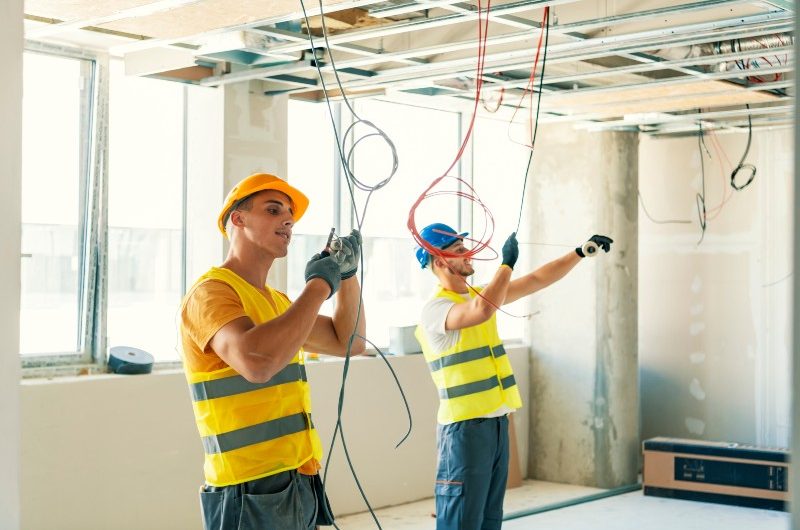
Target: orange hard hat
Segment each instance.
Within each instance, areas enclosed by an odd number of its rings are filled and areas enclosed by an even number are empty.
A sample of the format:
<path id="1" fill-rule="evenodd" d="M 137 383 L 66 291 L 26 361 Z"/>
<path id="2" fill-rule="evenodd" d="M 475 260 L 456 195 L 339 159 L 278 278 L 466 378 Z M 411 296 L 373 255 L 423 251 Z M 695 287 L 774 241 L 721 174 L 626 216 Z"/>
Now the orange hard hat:
<path id="1" fill-rule="evenodd" d="M 286 194 L 291 200 L 293 204 L 293 216 L 295 223 L 301 218 L 307 209 L 309 202 L 308 197 L 297 189 L 291 186 L 285 181 L 274 175 L 259 173 L 248 176 L 231 189 L 226 198 L 225 202 L 218 218 L 218 229 L 227 237 L 225 226 L 229 216 L 236 206 L 243 200 L 255 193 L 266 190 L 275 190 Z"/>

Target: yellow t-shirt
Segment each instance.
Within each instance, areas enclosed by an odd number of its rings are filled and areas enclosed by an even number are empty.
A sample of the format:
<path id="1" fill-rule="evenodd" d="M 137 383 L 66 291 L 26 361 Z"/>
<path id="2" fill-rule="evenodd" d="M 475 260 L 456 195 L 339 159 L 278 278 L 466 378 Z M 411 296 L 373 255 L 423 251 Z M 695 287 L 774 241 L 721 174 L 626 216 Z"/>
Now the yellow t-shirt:
<path id="1" fill-rule="evenodd" d="M 187 299 L 182 312 L 180 329 L 183 355 L 183 361 L 191 372 L 210 372 L 228 367 L 227 363 L 216 354 L 209 344 L 216 333 L 223 327 L 234 320 L 247 316 L 242 303 L 234 289 L 223 281 L 209 280 L 195 287 Z M 313 458 L 298 468 L 299 473 L 314 475 L 322 466 Z M 267 291 L 262 289 L 261 291 L 268 303 L 275 305 Z M 284 293 L 278 293 L 278 295 L 288 299 Z"/>

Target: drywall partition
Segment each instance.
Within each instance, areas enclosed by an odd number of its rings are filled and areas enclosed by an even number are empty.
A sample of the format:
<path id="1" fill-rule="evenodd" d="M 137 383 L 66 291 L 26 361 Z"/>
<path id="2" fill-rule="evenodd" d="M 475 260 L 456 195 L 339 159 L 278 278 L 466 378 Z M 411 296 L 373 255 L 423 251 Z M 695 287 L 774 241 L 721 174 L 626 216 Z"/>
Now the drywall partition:
<path id="1" fill-rule="evenodd" d="M 658 224 L 640 215 L 640 347 L 643 438 L 661 435 L 787 447 L 790 428 L 790 354 L 793 187 L 792 131 L 788 129 L 755 132 L 747 161 L 758 167 L 754 182 L 740 192 L 730 187 L 730 164 L 738 164 L 747 143 L 746 128 L 743 133 L 705 135 L 701 144 L 698 138 L 664 139 L 644 138 L 641 143 L 639 172 L 642 199 L 651 216 L 658 220 L 685 220 L 689 223 Z M 706 232 L 702 239 L 696 203 L 698 193 L 702 193 L 702 170 L 705 174 Z"/>
<path id="2" fill-rule="evenodd" d="M 595 234 L 609 235 L 614 240 L 611 253 L 583 259 L 563 280 L 530 297 L 529 311 L 534 314 L 529 327 L 531 350 L 531 429 L 529 473 L 532 478 L 602 487 L 614 487 L 634 483 L 638 474 L 639 426 L 637 368 L 637 289 L 637 226 L 636 193 L 638 133 L 591 133 L 562 125 L 540 128 L 526 195 L 526 210 L 520 230 L 520 240 L 533 243 L 524 247 L 530 252 L 532 269 L 569 252 Z"/>
<path id="3" fill-rule="evenodd" d="M 0 335 L 4 339 L 0 352 L 0 454 L 4 455 L 0 464 L 0 528 L 12 530 L 19 527 L 20 478 L 19 345 L 20 285 L 21 182 L 22 92 L 23 9 L 22 0 L 10 0 L 0 3 L 0 61 L 3 65 L 3 77 L 0 86 L 0 148 L 0 224 L 0 276 L 4 279 L 0 284 Z"/>
<path id="4" fill-rule="evenodd" d="M 202 481 L 202 447 L 194 424 L 185 376 L 177 370 L 140 376 L 92 376 L 23 381 L 22 389 L 23 478 L 22 525 L 27 530 L 83 530 L 202 529 L 197 491 Z M 436 454 L 436 419 L 437 395 L 422 355 L 389 357 L 412 407 L 413 432 L 400 448 L 394 449 L 409 424 L 403 403 L 386 367 L 379 358 L 353 359 L 346 389 L 343 421 L 348 447 L 359 477 L 374 507 L 400 504 L 432 496 Z M 307 369 L 312 389 L 313 416 L 327 453 L 335 423 L 342 362 L 310 362 Z M 328 490 L 337 515 L 365 510 L 339 444 L 331 459 Z M 527 407 L 528 349 L 510 345 L 509 354 Z M 521 455 L 527 452 L 527 424 L 519 414 L 515 425 Z"/>

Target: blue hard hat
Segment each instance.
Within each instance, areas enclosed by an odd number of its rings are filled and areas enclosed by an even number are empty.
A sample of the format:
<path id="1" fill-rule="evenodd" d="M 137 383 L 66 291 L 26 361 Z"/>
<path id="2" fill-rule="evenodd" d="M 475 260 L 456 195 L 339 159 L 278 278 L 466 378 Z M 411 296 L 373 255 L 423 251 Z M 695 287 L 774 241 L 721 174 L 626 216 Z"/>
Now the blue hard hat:
<path id="1" fill-rule="evenodd" d="M 468 232 L 458 234 L 454 229 L 447 225 L 442 223 L 434 223 L 427 226 L 421 230 L 420 235 L 422 239 L 434 247 L 441 249 L 446 248 L 457 241 L 462 239 L 470 233 Z M 430 255 L 428 251 L 421 247 L 417 247 L 416 252 L 416 257 L 423 269 L 427 267 L 429 261 Z"/>

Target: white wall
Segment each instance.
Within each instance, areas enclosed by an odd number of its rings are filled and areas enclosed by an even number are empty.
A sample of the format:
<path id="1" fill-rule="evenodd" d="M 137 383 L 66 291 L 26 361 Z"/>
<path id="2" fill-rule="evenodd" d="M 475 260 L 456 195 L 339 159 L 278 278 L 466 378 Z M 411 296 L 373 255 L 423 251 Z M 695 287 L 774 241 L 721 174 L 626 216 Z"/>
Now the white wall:
<path id="1" fill-rule="evenodd" d="M 184 374 L 172 370 L 143 376 L 94 376 L 24 381 L 22 387 L 22 429 L 23 441 L 22 474 L 22 524 L 27 530 L 189 529 L 202 528 L 197 493 L 202 480 L 202 451 L 192 416 Z M 389 358 L 402 384 L 412 410 L 414 431 L 399 449 L 393 448 L 407 429 L 407 416 L 398 392 L 384 363 L 379 358 L 353 359 L 348 376 L 343 421 L 348 448 L 362 484 L 373 507 L 398 504 L 432 496 L 435 470 L 436 392 L 421 355 Z M 333 430 L 343 363 L 319 362 L 308 365 L 308 376 L 312 386 L 313 416 L 327 453 Z M 328 492 L 335 512 L 341 515 L 365 510 L 338 442 L 330 465 Z M 526 406 L 528 402 L 528 349 L 521 347 L 508 348 Z M 515 414 L 520 456 L 527 455 L 527 414 Z"/>
<path id="2" fill-rule="evenodd" d="M 3 76 L 0 85 L 0 181 L 0 274 L 4 281 L 0 282 L 0 334 L 3 338 L 3 348 L 0 352 L 0 448 L 0 476 L 0 528 L 12 530 L 19 527 L 20 473 L 19 382 L 19 334 L 21 199 L 21 125 L 22 93 L 22 49 L 23 43 L 22 26 L 23 4 L 21 0 L 8 0 L 0 3 L 0 62 L 3 66 Z"/>
<path id="3" fill-rule="evenodd" d="M 729 170 L 720 174 L 718 153 L 712 137 L 705 140 L 714 160 L 706 162 L 706 202 L 710 213 L 704 241 L 698 246 L 700 232 L 695 207 L 695 192 L 700 189 L 700 162 L 697 139 L 642 139 L 639 160 L 640 190 L 647 209 L 655 218 L 690 219 L 690 224 L 655 225 L 640 211 L 640 278 L 639 297 L 642 428 L 643 438 L 659 435 L 788 446 L 790 423 L 790 298 L 792 262 L 791 252 L 793 179 L 793 156 L 792 131 L 755 132 L 749 159 L 759 169 L 752 186 L 730 195 Z M 746 144 L 747 134 L 718 135 L 722 149 L 733 164 L 737 164 Z M 723 190 L 731 197 L 714 219 L 713 209 L 722 202 Z"/>

